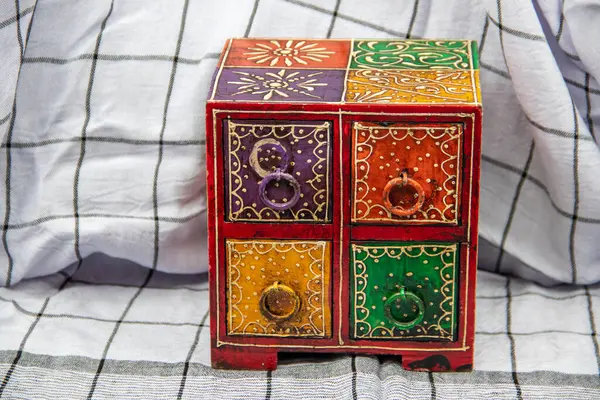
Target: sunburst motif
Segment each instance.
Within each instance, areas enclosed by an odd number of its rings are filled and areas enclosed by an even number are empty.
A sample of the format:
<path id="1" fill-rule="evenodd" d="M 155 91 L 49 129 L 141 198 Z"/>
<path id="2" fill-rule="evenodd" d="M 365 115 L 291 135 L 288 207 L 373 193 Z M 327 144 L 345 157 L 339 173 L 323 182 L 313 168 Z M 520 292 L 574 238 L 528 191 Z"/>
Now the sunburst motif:
<path id="1" fill-rule="evenodd" d="M 282 69 L 276 73 L 268 72 L 261 75 L 246 72 L 236 71 L 234 73 L 240 75 L 239 81 L 229 81 L 228 84 L 239 85 L 238 90 L 233 96 L 248 93 L 255 95 L 264 95 L 262 99 L 267 100 L 271 99 L 274 95 L 278 95 L 284 98 L 290 97 L 287 92 L 291 92 L 304 95 L 315 98 L 321 97 L 311 94 L 317 86 L 327 86 L 327 83 L 318 82 L 314 77 L 323 74 L 320 72 L 305 74 L 298 72 L 290 72 Z"/>
<path id="2" fill-rule="evenodd" d="M 304 41 L 295 42 L 291 39 L 284 43 L 273 39 L 270 44 L 258 43 L 253 47 L 249 47 L 250 52 L 243 53 L 247 58 L 248 61 L 252 61 L 258 64 L 264 64 L 268 63 L 269 66 L 276 66 L 282 59 L 286 66 L 291 67 L 295 63 L 304 65 L 308 65 L 309 61 L 321 62 L 335 53 L 324 47 L 319 47 L 320 43 L 308 43 Z"/>

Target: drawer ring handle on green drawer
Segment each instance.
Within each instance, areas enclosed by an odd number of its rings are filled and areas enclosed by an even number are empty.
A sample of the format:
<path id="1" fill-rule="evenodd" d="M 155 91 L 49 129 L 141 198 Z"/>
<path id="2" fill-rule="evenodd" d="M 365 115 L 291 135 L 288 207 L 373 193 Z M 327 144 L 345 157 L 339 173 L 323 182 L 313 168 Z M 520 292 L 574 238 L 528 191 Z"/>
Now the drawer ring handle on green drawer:
<path id="1" fill-rule="evenodd" d="M 423 320 L 425 308 L 424 303 L 421 298 L 414 293 L 409 291 L 402 287 L 399 293 L 396 293 L 388 298 L 384 305 L 384 311 L 387 318 L 397 327 L 403 329 L 409 329 L 417 325 Z M 397 319 L 392 312 L 392 306 L 395 305 L 398 309 L 400 303 L 405 301 L 412 301 L 416 306 L 418 313 L 416 317 L 409 321 L 402 321 Z"/>
<path id="2" fill-rule="evenodd" d="M 391 179 L 385 186 L 383 192 L 383 199 L 385 207 L 393 214 L 397 216 L 409 216 L 415 213 L 423 206 L 425 199 L 425 195 L 423 187 L 414 179 L 408 178 L 407 174 L 403 172 L 400 177 Z M 409 208 L 405 208 L 393 204 L 390 198 L 391 191 L 395 187 L 406 187 L 406 186 L 410 187 L 415 191 L 416 197 L 416 202 Z"/>
<path id="3" fill-rule="evenodd" d="M 259 189 L 259 196 L 262 202 L 271 208 L 280 211 L 286 210 L 294 206 L 298 201 L 300 197 L 300 185 L 292 175 L 282 172 L 279 168 L 276 171 L 269 174 L 260 182 Z M 282 203 L 276 203 L 268 199 L 266 190 L 269 183 L 273 181 L 279 182 L 280 180 L 284 180 L 288 182 L 293 190 L 292 198 Z"/>

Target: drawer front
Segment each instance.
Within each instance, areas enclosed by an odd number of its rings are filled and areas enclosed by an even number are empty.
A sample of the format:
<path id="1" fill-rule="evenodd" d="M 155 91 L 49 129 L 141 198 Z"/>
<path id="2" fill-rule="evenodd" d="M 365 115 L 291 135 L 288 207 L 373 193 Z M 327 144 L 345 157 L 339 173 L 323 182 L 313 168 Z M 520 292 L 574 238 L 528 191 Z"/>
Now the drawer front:
<path id="1" fill-rule="evenodd" d="M 352 243 L 351 283 L 351 335 L 356 339 L 450 341 L 455 338 L 456 322 L 458 248 L 458 244 L 434 244 L 366 243 Z"/>
<path id="2" fill-rule="evenodd" d="M 290 337 L 331 337 L 330 262 L 331 244 L 325 241 L 257 240 L 226 240 L 226 248 L 228 285 L 227 290 L 227 330 L 229 335 L 244 335 Z"/>
<path id="3" fill-rule="evenodd" d="M 287 122 L 262 120 L 225 120 L 225 185 L 226 219 L 230 221 L 305 222 L 327 223 L 331 221 L 331 202 L 330 198 L 331 186 L 331 124 L 327 121 L 291 121 Z"/>
<path id="4" fill-rule="evenodd" d="M 355 122 L 353 126 L 353 200 L 352 221 L 357 224 L 389 223 L 440 224 L 458 225 L 460 209 L 459 205 L 461 174 L 461 142 L 463 129 L 461 124 L 394 124 L 386 126 L 364 122 Z"/>

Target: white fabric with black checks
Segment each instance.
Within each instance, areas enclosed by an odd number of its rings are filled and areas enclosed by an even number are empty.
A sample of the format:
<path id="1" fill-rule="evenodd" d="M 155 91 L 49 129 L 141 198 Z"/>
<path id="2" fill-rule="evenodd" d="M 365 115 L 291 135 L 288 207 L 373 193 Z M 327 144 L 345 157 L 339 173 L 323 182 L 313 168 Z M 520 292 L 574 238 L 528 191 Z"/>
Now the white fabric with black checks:
<path id="1" fill-rule="evenodd" d="M 77 1 L 17 0 L 0 2 L 0 214 L 2 226 L 0 253 L 0 398 L 298 398 L 497 398 L 600 398 L 600 359 L 597 332 L 599 324 L 600 282 L 600 187 L 597 183 L 600 106 L 599 6 L 592 1 L 449 0 L 442 2 L 419 0 L 366 2 L 359 0 L 171 0 L 115 0 Z M 396 360 L 383 357 L 309 356 L 310 364 L 287 356 L 275 372 L 226 372 L 209 369 L 204 146 L 204 102 L 219 53 L 226 37 L 362 37 L 465 38 L 479 41 L 484 118 L 480 234 L 480 275 L 477 310 L 476 371 L 470 375 L 407 373 Z M 540 286 L 557 283 L 566 285 L 551 289 Z"/>

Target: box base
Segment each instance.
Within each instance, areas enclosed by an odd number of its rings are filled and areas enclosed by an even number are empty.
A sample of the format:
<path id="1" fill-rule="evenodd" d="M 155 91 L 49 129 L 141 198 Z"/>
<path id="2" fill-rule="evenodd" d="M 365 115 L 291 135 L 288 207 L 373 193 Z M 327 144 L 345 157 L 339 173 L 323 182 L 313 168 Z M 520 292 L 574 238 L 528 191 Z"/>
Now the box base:
<path id="1" fill-rule="evenodd" d="M 469 372 L 473 370 L 473 349 L 463 351 L 441 352 L 440 351 L 399 353 L 392 356 L 400 358 L 403 368 L 410 371 L 441 372 Z M 220 347 L 218 348 L 212 348 L 211 354 L 212 358 L 212 367 L 216 369 L 233 370 L 276 370 L 278 362 L 278 353 L 276 350 L 260 348 L 244 347 Z M 361 354 L 362 352 L 354 353 L 348 350 L 347 354 Z"/>

